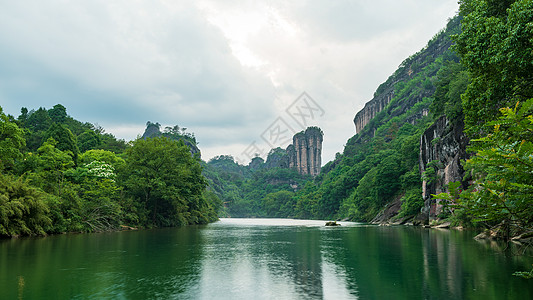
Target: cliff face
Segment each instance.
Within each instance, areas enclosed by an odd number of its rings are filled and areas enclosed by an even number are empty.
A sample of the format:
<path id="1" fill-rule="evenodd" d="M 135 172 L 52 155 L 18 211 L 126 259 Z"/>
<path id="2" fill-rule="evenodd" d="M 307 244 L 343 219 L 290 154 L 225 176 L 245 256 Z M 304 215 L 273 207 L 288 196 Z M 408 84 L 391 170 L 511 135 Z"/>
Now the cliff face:
<path id="1" fill-rule="evenodd" d="M 419 169 L 421 175 L 426 173 L 425 179 L 423 175 L 422 194 L 424 201 L 424 206 L 418 219 L 427 220 L 434 220 L 442 211 L 442 206 L 437 200 L 432 199 L 431 195 L 447 191 L 447 186 L 450 182 L 461 181 L 464 189 L 467 185 L 465 181 L 463 183 L 464 171 L 460 161 L 467 158 L 466 148 L 468 141 L 467 137 L 463 133 L 464 124 L 461 122 L 454 124 L 450 123 L 444 115 L 436 120 L 422 135 L 420 139 Z"/>
<path id="2" fill-rule="evenodd" d="M 373 118 L 389 104 L 394 95 L 394 89 L 390 86 L 386 91 L 379 95 L 375 97 L 371 100 L 365 104 L 364 108 L 355 115 L 354 122 L 356 129 L 356 133 L 360 133 L 362 130 L 370 121 Z"/>
<path id="3" fill-rule="evenodd" d="M 321 166 L 321 156 L 323 137 L 322 131 L 316 127 L 308 127 L 305 132 L 300 132 L 293 137 L 293 144 L 288 146 L 286 150 L 288 157 L 288 164 L 289 168 L 296 168 L 299 173 L 303 175 L 317 176 L 320 172 Z"/>

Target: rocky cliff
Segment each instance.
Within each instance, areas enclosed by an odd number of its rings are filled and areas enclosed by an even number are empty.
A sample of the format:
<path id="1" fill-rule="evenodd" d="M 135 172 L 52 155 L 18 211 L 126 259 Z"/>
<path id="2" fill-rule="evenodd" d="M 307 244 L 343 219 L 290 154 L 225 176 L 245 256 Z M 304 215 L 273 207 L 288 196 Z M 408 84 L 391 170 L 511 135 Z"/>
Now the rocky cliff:
<path id="1" fill-rule="evenodd" d="M 447 186 L 450 182 L 461 181 L 464 189 L 468 183 L 463 182 L 464 172 L 461 161 L 467 158 L 466 148 L 468 140 L 463 131 L 464 125 L 462 122 L 450 123 L 446 117 L 442 116 L 433 123 L 429 128 L 425 130 L 420 139 L 419 169 L 423 179 L 422 188 L 422 194 L 424 201 L 424 206 L 418 219 L 425 220 L 434 220 L 442 211 L 442 206 L 437 200 L 432 199 L 431 195 L 447 191 Z"/>
<path id="2" fill-rule="evenodd" d="M 323 133 L 321 129 L 317 127 L 310 127 L 305 130 L 293 136 L 293 144 L 288 146 L 286 150 L 288 157 L 288 164 L 289 168 L 296 168 L 299 173 L 303 175 L 317 176 L 320 172 L 321 166 L 321 156 L 323 137 Z"/>
<path id="3" fill-rule="evenodd" d="M 371 100 L 365 104 L 364 108 L 355 115 L 354 122 L 356 129 L 356 133 L 360 133 L 362 130 L 370 121 L 373 118 L 389 104 L 394 95 L 394 89 L 390 86 L 387 90 L 375 97 Z"/>

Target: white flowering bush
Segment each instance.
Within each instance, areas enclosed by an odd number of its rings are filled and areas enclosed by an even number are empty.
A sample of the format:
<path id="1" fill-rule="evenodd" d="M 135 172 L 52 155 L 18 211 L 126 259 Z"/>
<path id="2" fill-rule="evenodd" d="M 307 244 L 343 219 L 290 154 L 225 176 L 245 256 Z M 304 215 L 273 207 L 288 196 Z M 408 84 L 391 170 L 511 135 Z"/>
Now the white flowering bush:
<path id="1" fill-rule="evenodd" d="M 91 176 L 99 178 L 103 178 L 108 179 L 114 181 L 116 177 L 115 171 L 114 167 L 110 164 L 104 162 L 98 161 L 93 161 L 91 162 L 84 165 L 84 166 L 87 170 L 88 175 Z"/>

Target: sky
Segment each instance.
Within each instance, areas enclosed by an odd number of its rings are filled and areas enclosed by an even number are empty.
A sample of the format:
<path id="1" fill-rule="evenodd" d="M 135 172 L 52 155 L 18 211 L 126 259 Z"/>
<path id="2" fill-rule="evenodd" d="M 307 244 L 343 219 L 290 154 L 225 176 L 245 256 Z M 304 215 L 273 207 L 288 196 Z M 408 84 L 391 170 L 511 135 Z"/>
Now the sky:
<path id="1" fill-rule="evenodd" d="M 0 105 L 6 113 L 18 116 L 22 107 L 30 109 L 51 108 L 58 103 L 64 105 L 69 115 L 78 120 L 99 125 L 117 137 L 129 141 L 142 134 L 147 121 L 160 123 L 162 127 L 178 125 L 195 134 L 204 160 L 220 155 L 231 155 L 242 164 L 247 164 L 254 155 L 266 156 L 272 147 L 285 147 L 291 142 L 293 134 L 311 126 L 319 126 L 324 133 L 322 164 L 334 159 L 336 152 L 342 152 L 346 141 L 355 134 L 354 116 L 371 99 L 377 87 L 389 77 L 406 58 L 422 49 L 458 10 L 457 0 L 410 0 L 266 1 L 202 0 L 198 1 L 160 0 L 91 0 L 20 0 L 16 1 L 0 0 Z"/>

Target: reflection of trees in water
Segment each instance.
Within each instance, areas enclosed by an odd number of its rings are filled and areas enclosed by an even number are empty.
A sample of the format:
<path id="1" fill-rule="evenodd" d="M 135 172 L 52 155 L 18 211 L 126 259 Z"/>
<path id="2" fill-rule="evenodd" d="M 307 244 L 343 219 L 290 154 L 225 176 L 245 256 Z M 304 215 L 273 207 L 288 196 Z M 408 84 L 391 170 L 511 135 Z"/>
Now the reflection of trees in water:
<path id="1" fill-rule="evenodd" d="M 293 240 L 293 244 L 288 254 L 287 259 L 292 267 L 292 277 L 297 288 L 307 297 L 321 299 L 323 298 L 322 276 L 321 263 L 322 261 L 320 248 L 321 238 L 320 233 L 317 229 L 311 230 L 302 229 L 301 232 L 294 232 L 289 238 Z"/>
<path id="2" fill-rule="evenodd" d="M 94 234 L 67 234 L 34 239 L 30 238 L 0 242 L 0 278 L 7 280 L 0 281 L 1 299 L 16 299 L 20 278 L 24 279 L 23 294 L 25 299 L 120 298 L 131 299 L 148 299 L 157 295 L 162 298 L 172 298 L 175 293 L 182 291 L 196 284 L 199 264 L 202 254 L 198 234 L 189 229 L 164 229 L 134 232 L 121 232 Z"/>
<path id="3" fill-rule="evenodd" d="M 124 249 L 128 249 L 126 255 L 122 255 L 121 267 L 125 267 L 124 272 L 124 294 L 126 299 L 149 299 L 153 298 L 164 299 L 174 298 L 183 293 L 188 293 L 190 288 L 199 284 L 201 262 L 204 254 L 202 237 L 195 226 L 188 227 L 161 229 L 139 232 L 140 236 L 132 238 L 124 238 Z"/>
<path id="4" fill-rule="evenodd" d="M 240 261 L 235 264 L 251 263 L 254 269 L 265 268 L 269 276 L 268 280 L 274 283 L 267 283 L 271 289 L 290 287 L 293 291 L 290 296 L 305 299 L 322 299 L 329 296 L 328 291 L 343 297 L 350 297 L 350 293 L 356 295 L 355 282 L 347 283 L 342 266 L 335 265 L 333 258 L 346 251 L 338 245 L 338 242 L 342 235 L 342 228 L 333 229 L 298 227 L 279 227 L 271 230 L 258 227 L 240 234 L 230 239 L 223 238 L 224 242 L 214 247 L 216 253 L 225 253 L 206 264 L 212 265 L 223 264 L 222 260 L 234 260 L 227 257 L 228 252 L 221 251 L 225 245 L 237 245 L 237 250 L 230 254 Z M 282 292 L 273 290 L 270 295 L 279 296 Z M 325 286 L 326 282 L 333 283 L 332 290 Z M 260 279 L 256 274 L 251 274 L 256 280 Z M 269 294 L 260 294 L 266 298 L 272 298 L 265 295 Z M 278 286 L 282 282 L 286 286 Z M 232 270 L 227 273 L 235 272 Z M 228 282 L 232 282 L 231 278 Z"/>
<path id="5" fill-rule="evenodd" d="M 358 227 L 345 232 L 338 249 L 345 249 L 331 256 L 337 266 L 345 267 L 347 280 L 354 278 L 357 282 L 358 295 L 362 298 L 381 299 L 395 298 L 400 299 L 422 299 L 426 298 L 445 299 L 531 299 L 533 291 L 526 281 L 517 280 L 511 274 L 522 267 L 526 270 L 533 260 L 527 256 L 510 256 L 495 252 L 492 246 L 481 247 L 473 238 L 473 234 L 451 230 L 441 230 L 405 227 Z"/>

